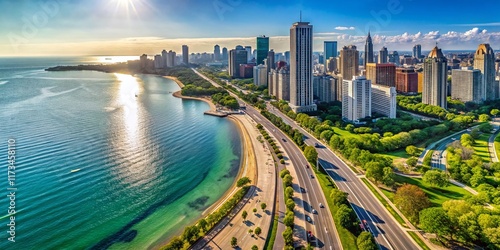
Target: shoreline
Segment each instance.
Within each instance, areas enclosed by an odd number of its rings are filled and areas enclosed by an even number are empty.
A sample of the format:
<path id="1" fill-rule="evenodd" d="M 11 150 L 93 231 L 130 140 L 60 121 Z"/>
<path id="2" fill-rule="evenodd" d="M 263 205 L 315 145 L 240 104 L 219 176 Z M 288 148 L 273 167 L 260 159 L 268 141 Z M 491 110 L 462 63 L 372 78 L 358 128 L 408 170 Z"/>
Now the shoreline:
<path id="1" fill-rule="evenodd" d="M 236 126 L 242 142 L 241 147 L 241 152 L 240 167 L 232 185 L 226 190 L 220 198 L 202 212 L 196 221 L 202 218 L 206 218 L 207 215 L 215 211 L 226 201 L 231 198 L 234 193 L 239 189 L 236 185 L 237 180 L 245 175 L 251 178 L 251 185 L 255 185 L 257 180 L 256 179 L 257 164 L 255 158 L 255 154 L 250 136 L 244 124 L 235 117 L 228 116 L 228 119 Z M 185 96 L 181 94 L 181 90 L 172 93 L 172 96 L 183 99 L 203 101 L 210 105 L 210 111 L 216 112 L 216 106 L 211 101 L 211 100 L 205 97 L 195 97 Z M 174 238 L 179 236 L 185 230 L 183 229 L 173 237 L 166 239 L 160 239 L 154 244 L 147 249 L 160 249 L 167 244 Z M 181 83 L 176 77 L 164 76 L 162 77 L 175 81 L 181 89 L 185 84 Z"/>

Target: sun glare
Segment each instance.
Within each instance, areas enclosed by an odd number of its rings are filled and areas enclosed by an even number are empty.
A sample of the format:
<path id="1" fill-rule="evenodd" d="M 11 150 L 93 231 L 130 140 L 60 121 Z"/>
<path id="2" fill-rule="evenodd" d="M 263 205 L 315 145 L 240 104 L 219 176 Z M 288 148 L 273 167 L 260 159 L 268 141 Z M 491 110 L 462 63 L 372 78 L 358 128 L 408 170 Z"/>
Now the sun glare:
<path id="1" fill-rule="evenodd" d="M 121 13 L 125 13 L 128 16 L 126 17 L 130 17 L 130 14 L 133 14 L 137 16 L 138 14 L 136 6 L 140 1 L 141 0 L 111 0 L 115 5 L 115 14 L 121 12 Z"/>

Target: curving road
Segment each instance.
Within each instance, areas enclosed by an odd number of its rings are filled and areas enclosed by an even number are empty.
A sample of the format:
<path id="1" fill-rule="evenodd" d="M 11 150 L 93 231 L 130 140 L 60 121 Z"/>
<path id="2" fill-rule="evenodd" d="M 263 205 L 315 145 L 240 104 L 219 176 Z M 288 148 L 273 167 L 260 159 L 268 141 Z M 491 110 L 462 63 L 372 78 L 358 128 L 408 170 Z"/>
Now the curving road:
<path id="1" fill-rule="evenodd" d="M 381 249 L 420 249 L 404 230 L 386 210 L 382 204 L 377 199 L 354 172 L 337 156 L 329 149 L 323 146 L 317 149 L 319 158 L 319 162 L 334 181 L 339 189 L 349 194 L 349 200 L 353 208 L 360 219 L 367 221 L 370 229 Z M 315 145 L 315 143 L 322 145 L 320 141 L 315 138 L 289 118 L 278 110 L 270 107 L 269 110 L 283 119 L 290 125 L 306 135 L 305 143 L 309 145 Z"/>
<path id="2" fill-rule="evenodd" d="M 338 249 L 343 249 L 330 212 L 325 197 L 319 184 L 316 180 L 311 178 L 311 174 L 314 174 L 312 170 L 304 167 L 308 164 L 302 152 L 288 137 L 250 105 L 247 105 L 246 113 L 253 119 L 264 126 L 271 133 L 269 134 L 279 140 L 284 149 L 288 154 L 297 174 L 297 180 L 293 182 L 299 184 L 293 186 L 296 193 L 302 194 L 294 197 L 298 207 L 304 209 L 305 213 L 296 213 L 296 220 L 305 220 L 306 216 L 311 217 L 311 222 L 305 222 L 305 228 L 296 228 L 295 232 L 299 232 L 299 235 L 294 235 L 305 242 L 307 240 L 306 235 L 306 231 L 311 231 L 316 236 L 317 240 L 316 247 L 329 250 Z M 219 85 L 193 68 L 191 69 L 196 73 L 216 86 Z M 325 208 L 319 208 L 319 203 L 325 204 Z M 305 193 L 300 193 L 300 187 L 305 189 Z M 245 103 L 236 96 L 230 93 L 242 103 Z M 281 232 L 277 232 L 277 237 L 282 237 Z M 312 214 L 312 209 L 316 210 L 318 214 Z M 304 224 L 302 223 L 295 223 L 298 225 Z"/>

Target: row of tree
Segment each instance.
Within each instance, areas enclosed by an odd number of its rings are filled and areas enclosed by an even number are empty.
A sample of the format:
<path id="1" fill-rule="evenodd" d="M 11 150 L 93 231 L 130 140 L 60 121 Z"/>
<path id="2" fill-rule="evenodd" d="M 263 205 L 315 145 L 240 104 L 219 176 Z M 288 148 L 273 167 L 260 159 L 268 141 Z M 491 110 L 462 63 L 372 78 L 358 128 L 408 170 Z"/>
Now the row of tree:
<path id="1" fill-rule="evenodd" d="M 294 213 L 295 203 L 293 199 L 293 195 L 294 191 L 292 186 L 293 184 L 293 179 L 288 169 L 284 169 L 280 172 L 280 176 L 282 179 L 283 185 L 285 189 L 284 190 L 285 203 L 286 207 L 286 212 L 285 216 L 284 221 L 286 228 L 282 234 L 284 238 L 285 244 L 285 248 L 283 248 L 287 250 L 294 249 L 293 239 L 294 217 L 295 217 Z"/>
<path id="2" fill-rule="evenodd" d="M 195 225 L 186 227 L 182 235 L 174 238 L 165 246 L 161 249 L 168 250 L 172 250 L 187 249 L 195 242 L 207 232 L 215 226 L 219 221 L 230 213 L 230 212 L 236 205 L 245 195 L 250 187 L 245 185 L 240 189 L 216 211 L 212 213 L 205 218 L 198 221 Z M 248 183 L 246 180 L 242 182 Z"/>

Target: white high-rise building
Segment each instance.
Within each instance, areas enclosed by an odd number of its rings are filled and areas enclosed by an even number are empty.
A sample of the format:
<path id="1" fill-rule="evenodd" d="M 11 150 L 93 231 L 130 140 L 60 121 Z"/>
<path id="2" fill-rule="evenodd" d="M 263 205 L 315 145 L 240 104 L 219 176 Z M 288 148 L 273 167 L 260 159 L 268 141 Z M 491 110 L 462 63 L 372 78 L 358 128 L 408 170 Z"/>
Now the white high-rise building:
<path id="1" fill-rule="evenodd" d="M 371 116 L 371 89 L 371 81 L 366 79 L 366 77 L 362 76 L 357 76 L 350 80 L 343 80 L 342 93 L 342 115 L 344 119 L 351 121 L 356 121 L 363 118 Z"/>
<path id="2" fill-rule="evenodd" d="M 375 84 L 371 84 L 371 101 L 372 99 L 371 105 L 372 111 L 386 116 L 392 119 L 396 118 L 396 110 L 397 104 L 396 97 L 397 95 L 396 88 L 382 85 Z"/>
<path id="3" fill-rule="evenodd" d="M 254 66 L 253 69 L 254 84 L 257 86 L 267 85 L 268 74 L 266 65 L 261 64 L 257 66 Z"/>
<path id="4" fill-rule="evenodd" d="M 310 22 L 298 22 L 293 24 L 290 30 L 290 107 L 296 113 L 301 112 L 316 111 L 317 107 L 313 100 L 313 26 L 308 23 Z"/>
<path id="5" fill-rule="evenodd" d="M 176 63 L 175 64 L 176 56 L 176 52 L 175 52 L 171 50 L 170 50 L 167 55 L 166 66 L 167 67 L 174 67 Z"/>
<path id="6" fill-rule="evenodd" d="M 289 101 L 290 99 L 290 72 L 286 69 L 288 68 L 284 67 L 275 72 L 276 76 L 275 78 L 277 82 L 277 93 L 276 98 L 277 96 L 278 100 L 282 100 Z"/>
<path id="7" fill-rule="evenodd" d="M 162 60 L 162 56 L 159 54 L 158 54 L 154 56 L 154 63 L 155 69 L 159 69 L 164 68 L 163 65 Z"/>
<path id="8" fill-rule="evenodd" d="M 245 46 L 245 50 L 247 51 L 247 62 L 249 62 L 253 59 L 252 48 L 251 46 Z"/>
<path id="9" fill-rule="evenodd" d="M 480 44 L 474 56 L 474 68 L 480 70 L 482 75 L 482 87 L 481 94 L 483 100 L 494 100 L 498 98 L 498 86 L 495 80 L 495 55 L 493 50 L 489 44 Z"/>

